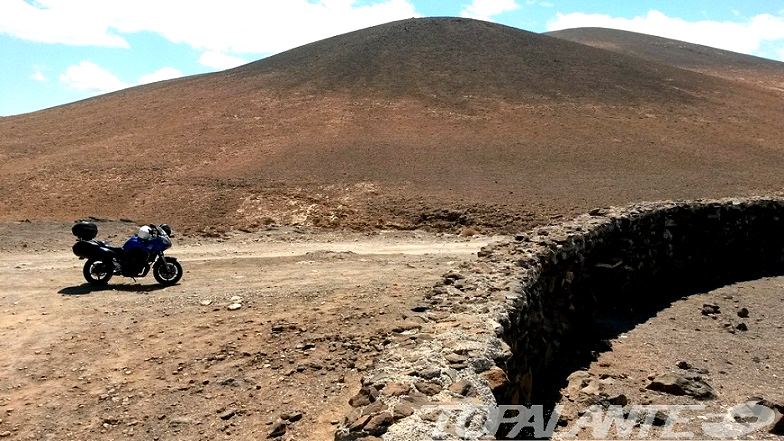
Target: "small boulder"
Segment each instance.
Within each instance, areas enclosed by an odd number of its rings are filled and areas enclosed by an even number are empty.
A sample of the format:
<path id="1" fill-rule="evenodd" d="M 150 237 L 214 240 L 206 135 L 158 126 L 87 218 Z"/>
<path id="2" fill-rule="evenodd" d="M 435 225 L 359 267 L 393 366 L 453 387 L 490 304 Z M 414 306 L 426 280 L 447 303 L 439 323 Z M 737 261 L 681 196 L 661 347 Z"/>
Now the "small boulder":
<path id="1" fill-rule="evenodd" d="M 714 399 L 716 396 L 714 389 L 699 376 L 683 376 L 672 374 L 666 374 L 655 378 L 647 387 L 647 389 L 666 393 L 674 395 L 687 395 L 692 396 L 700 400 Z"/>

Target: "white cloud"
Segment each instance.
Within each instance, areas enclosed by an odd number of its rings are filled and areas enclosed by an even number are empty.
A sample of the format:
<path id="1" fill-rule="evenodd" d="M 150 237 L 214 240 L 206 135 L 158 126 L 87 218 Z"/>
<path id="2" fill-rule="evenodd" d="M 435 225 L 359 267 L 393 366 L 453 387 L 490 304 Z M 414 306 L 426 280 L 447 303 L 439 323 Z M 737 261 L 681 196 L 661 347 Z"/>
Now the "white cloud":
<path id="1" fill-rule="evenodd" d="M 44 43 L 59 43 L 78 46 L 91 46 L 128 47 L 127 42 L 121 37 L 109 31 L 111 23 L 106 20 L 98 19 L 108 7 L 95 0 L 81 0 L 67 5 L 56 0 L 44 0 L 37 2 L 37 6 L 31 5 L 22 0 L 3 0 L 0 4 L 0 34 L 5 34 L 22 39 Z"/>
<path id="2" fill-rule="evenodd" d="M 461 14 L 463 17 L 472 18 L 488 21 L 492 21 L 491 17 L 499 14 L 517 9 L 520 7 L 514 0 L 473 0 L 473 2 L 469 5 L 464 6 Z"/>
<path id="3" fill-rule="evenodd" d="M 182 77 L 183 76 L 182 72 L 177 69 L 170 67 L 165 67 L 155 72 L 143 76 L 139 79 L 138 84 L 146 84 L 161 81 Z"/>
<path id="4" fill-rule="evenodd" d="M 87 61 L 83 61 L 77 65 L 70 66 L 64 74 L 60 76 L 60 80 L 71 88 L 76 90 L 97 93 L 105 93 L 125 88 L 129 86 L 123 82 L 111 73 L 95 64 Z"/>
<path id="5" fill-rule="evenodd" d="M 0 33 L 32 41 L 81 45 L 129 47 L 123 35 L 144 31 L 158 33 L 174 43 L 184 43 L 201 50 L 234 53 L 274 53 L 317 40 L 390 21 L 417 16 L 413 5 L 407 0 L 379 0 L 370 5 L 358 6 L 356 0 L 288 0 L 284 1 L 224 0 L 220 2 L 201 0 L 115 0 L 110 2 L 103 0 L 38 0 L 39 7 L 32 6 L 21 0 L 1 0 L 0 5 Z"/>
<path id="6" fill-rule="evenodd" d="M 41 70 L 38 66 L 34 66 L 34 72 L 31 76 L 30 78 L 36 81 L 43 82 L 45 82 L 49 80 L 42 74 Z"/>
<path id="7" fill-rule="evenodd" d="M 613 17 L 608 15 L 575 13 L 567 14 L 557 14 L 556 18 L 548 22 L 547 27 L 549 31 L 580 27 L 603 27 L 643 33 L 695 43 L 747 54 L 757 54 L 763 42 L 780 41 L 784 44 L 784 16 L 775 16 L 768 14 L 761 14 L 743 22 L 728 22 L 706 21 L 690 22 L 677 18 L 669 17 L 659 11 L 651 10 L 646 16 L 629 19 Z"/>
<path id="8" fill-rule="evenodd" d="M 248 63 L 246 60 L 236 57 L 224 54 L 218 51 L 207 51 L 198 59 L 199 63 L 205 66 L 222 70 L 239 66 Z"/>

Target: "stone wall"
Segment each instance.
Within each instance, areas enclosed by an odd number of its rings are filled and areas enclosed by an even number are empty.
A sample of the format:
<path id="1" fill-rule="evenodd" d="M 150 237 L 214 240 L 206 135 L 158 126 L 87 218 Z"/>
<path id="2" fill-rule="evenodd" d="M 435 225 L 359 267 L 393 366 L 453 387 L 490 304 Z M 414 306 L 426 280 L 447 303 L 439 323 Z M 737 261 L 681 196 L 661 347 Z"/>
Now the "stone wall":
<path id="1" fill-rule="evenodd" d="M 784 198 L 753 198 L 712 201 L 644 203 L 622 208 L 598 209 L 564 224 L 545 227 L 516 236 L 513 240 L 488 246 L 481 251 L 477 261 L 463 264 L 459 270 L 448 274 L 412 312 L 412 321 L 401 326 L 397 337 L 363 380 L 362 388 L 352 400 L 353 410 L 337 431 L 336 439 L 369 439 L 383 434 L 385 439 L 407 440 L 431 438 L 440 413 L 427 405 L 493 405 L 499 403 L 530 403 L 540 378 L 560 346 L 586 325 L 597 310 L 617 307 L 634 308 L 654 301 L 673 300 L 686 293 L 782 271 L 784 252 Z M 442 434 L 447 439 L 456 435 Z"/>

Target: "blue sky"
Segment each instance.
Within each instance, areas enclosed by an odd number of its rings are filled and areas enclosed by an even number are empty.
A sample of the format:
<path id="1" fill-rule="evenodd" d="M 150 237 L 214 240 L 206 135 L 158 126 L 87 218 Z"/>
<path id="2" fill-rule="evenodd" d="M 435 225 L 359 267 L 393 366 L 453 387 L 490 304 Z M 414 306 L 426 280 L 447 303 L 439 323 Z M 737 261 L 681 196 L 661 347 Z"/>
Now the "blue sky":
<path id="1" fill-rule="evenodd" d="M 29 112 L 144 83 L 225 69 L 326 37 L 390 21 L 418 16 L 463 16 L 492 21 L 536 32 L 584 26 L 599 26 L 631 30 L 694 42 L 778 60 L 784 60 L 784 1 L 693 0 L 689 1 L 547 0 L 473 0 L 451 1 L 419 0 L 80 0 L 0 0 L 0 116 Z"/>

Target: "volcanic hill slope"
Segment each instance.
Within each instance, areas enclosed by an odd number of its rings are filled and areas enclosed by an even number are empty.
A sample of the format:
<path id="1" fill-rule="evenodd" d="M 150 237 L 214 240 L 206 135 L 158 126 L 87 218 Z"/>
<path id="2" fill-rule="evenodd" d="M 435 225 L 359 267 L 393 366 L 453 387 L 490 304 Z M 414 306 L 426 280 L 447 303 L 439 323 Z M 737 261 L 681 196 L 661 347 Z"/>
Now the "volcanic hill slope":
<path id="1" fill-rule="evenodd" d="M 620 30 L 600 28 L 578 28 L 546 33 L 547 35 L 611 51 L 643 58 L 653 62 L 686 69 L 736 81 L 747 82 L 767 89 L 784 97 L 784 73 L 780 62 L 686 42 Z"/>
<path id="2" fill-rule="evenodd" d="M 231 70 L 142 86 L 39 112 L 0 119 L 0 215 L 3 220 L 38 219 L 71 219 L 88 215 L 149 221 L 166 221 L 191 231 L 213 228 L 251 228 L 269 222 L 366 227 L 445 226 L 462 223 L 509 231 L 600 206 L 644 199 L 713 197 L 779 191 L 784 183 L 784 108 L 781 97 L 760 85 L 709 75 L 640 56 L 620 53 L 490 23 L 456 18 L 428 18 L 395 22 L 320 41 Z M 754 72 L 773 81 L 784 75 L 784 64 L 772 62 Z M 724 58 L 703 54 L 720 71 Z"/>

